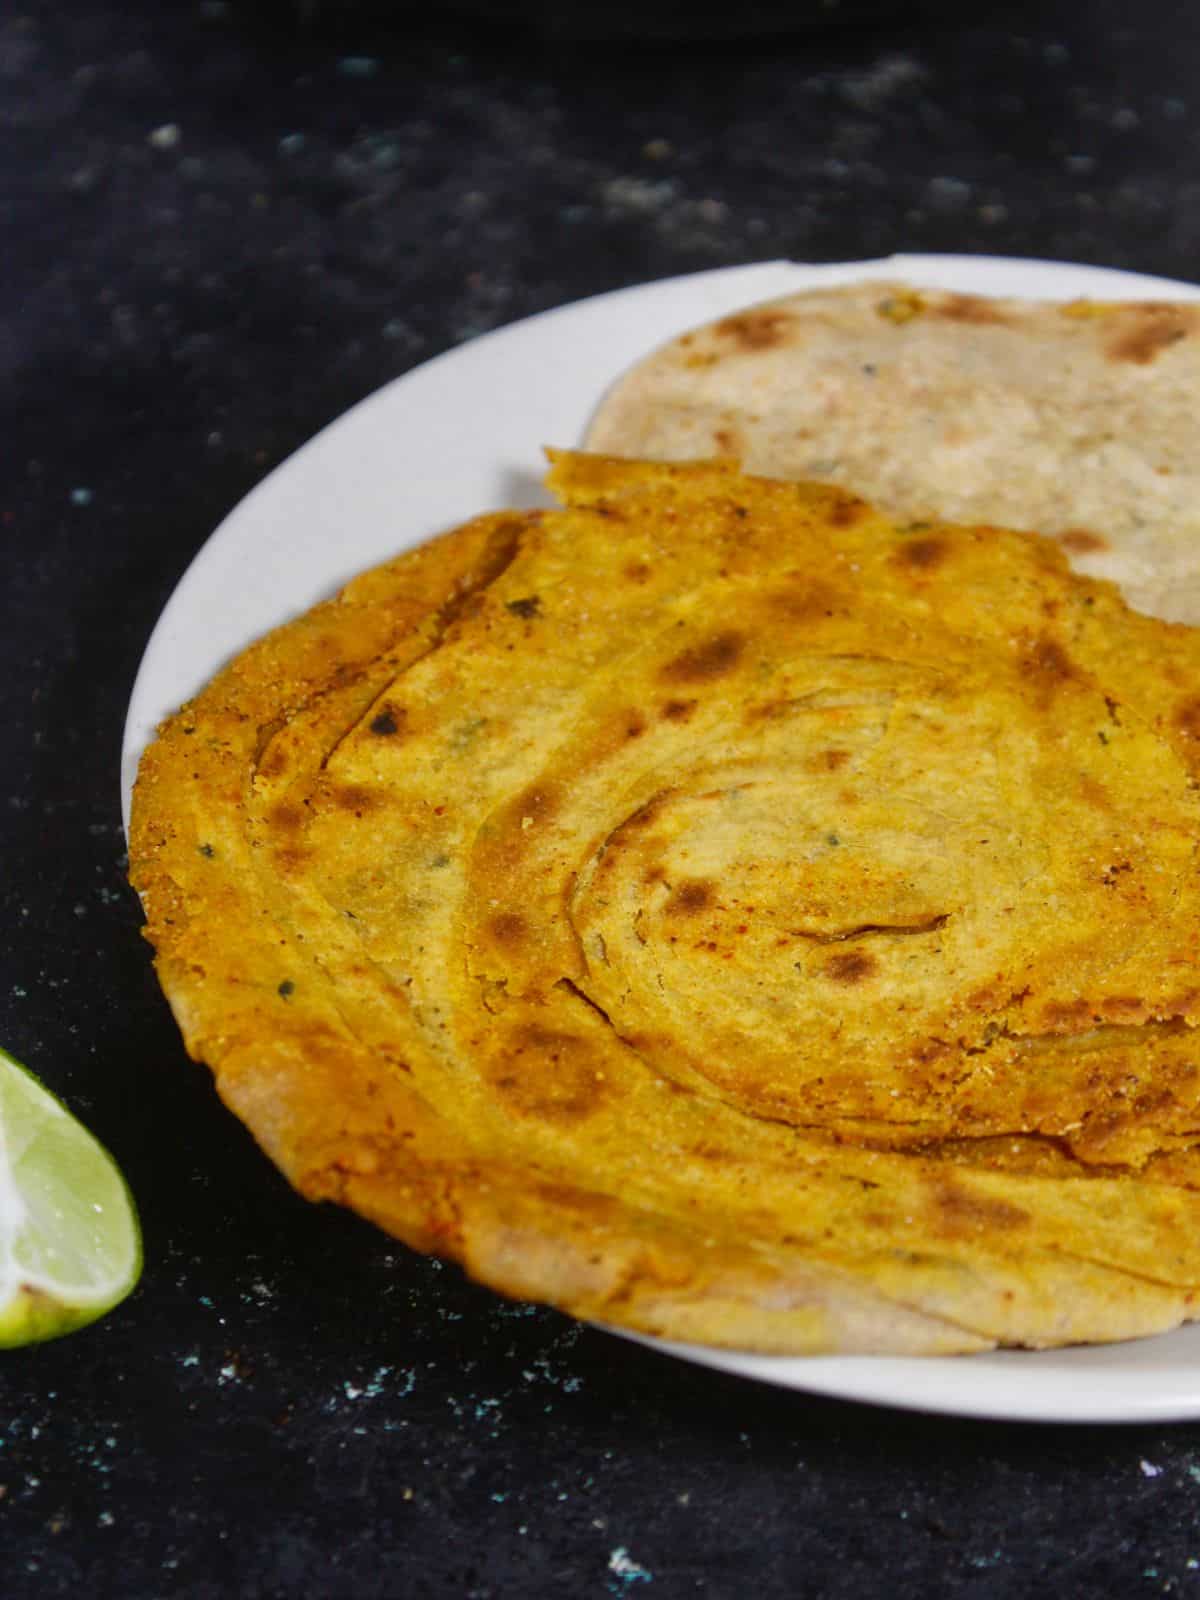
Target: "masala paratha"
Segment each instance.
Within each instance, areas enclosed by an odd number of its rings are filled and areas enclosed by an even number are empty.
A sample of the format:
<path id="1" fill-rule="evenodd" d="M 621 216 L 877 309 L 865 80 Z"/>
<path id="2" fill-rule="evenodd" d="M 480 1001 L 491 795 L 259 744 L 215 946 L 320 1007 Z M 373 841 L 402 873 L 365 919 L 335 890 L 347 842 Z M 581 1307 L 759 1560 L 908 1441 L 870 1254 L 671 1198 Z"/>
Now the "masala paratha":
<path id="1" fill-rule="evenodd" d="M 1200 303 L 1075 301 L 1062 303 L 1002 299 L 874 281 L 798 293 L 753 306 L 686 333 L 644 358 L 614 385 L 595 413 L 585 441 L 591 450 L 670 460 L 731 456 L 749 473 L 838 483 L 899 517 L 990 523 L 1056 536 L 1081 572 L 1116 580 L 1132 605 L 1171 619 L 1200 623 L 1200 472 L 1195 445 L 1200 407 Z"/>
<path id="2" fill-rule="evenodd" d="M 211 1066 L 220 1093 L 302 1194 L 346 1204 L 415 1247 L 449 1256 L 494 1288 L 647 1333 L 769 1351 L 936 1353 L 1128 1338 L 1192 1317 L 1200 1296 L 1200 1085 L 1194 1027 L 1200 1016 L 1200 634 L 1132 612 L 1110 585 L 1077 577 L 1051 542 L 990 528 L 894 522 L 840 489 L 744 477 L 726 462 L 680 466 L 558 455 L 550 478 L 564 509 L 487 515 L 351 582 L 338 596 L 254 644 L 165 725 L 143 759 L 134 797 L 130 859 L 161 981 L 192 1055 Z"/>

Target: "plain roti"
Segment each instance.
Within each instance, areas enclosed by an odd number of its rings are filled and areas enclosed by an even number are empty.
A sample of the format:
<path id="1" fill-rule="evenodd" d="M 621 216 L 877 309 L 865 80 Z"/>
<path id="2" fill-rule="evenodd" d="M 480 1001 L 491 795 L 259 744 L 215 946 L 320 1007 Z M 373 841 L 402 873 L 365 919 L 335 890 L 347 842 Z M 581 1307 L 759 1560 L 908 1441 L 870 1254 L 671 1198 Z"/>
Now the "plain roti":
<path id="1" fill-rule="evenodd" d="M 590 450 L 665 461 L 732 456 L 749 473 L 833 483 L 860 493 L 894 517 L 994 524 L 1051 534 L 1065 547 L 1076 570 L 1117 581 L 1131 605 L 1171 620 L 1200 622 L 1200 469 L 1196 449 L 1196 410 L 1200 389 L 1200 306 L 1170 303 L 1030 302 L 869 282 L 848 287 L 800 293 L 753 307 L 674 339 L 630 370 L 603 399 L 585 441 Z"/>

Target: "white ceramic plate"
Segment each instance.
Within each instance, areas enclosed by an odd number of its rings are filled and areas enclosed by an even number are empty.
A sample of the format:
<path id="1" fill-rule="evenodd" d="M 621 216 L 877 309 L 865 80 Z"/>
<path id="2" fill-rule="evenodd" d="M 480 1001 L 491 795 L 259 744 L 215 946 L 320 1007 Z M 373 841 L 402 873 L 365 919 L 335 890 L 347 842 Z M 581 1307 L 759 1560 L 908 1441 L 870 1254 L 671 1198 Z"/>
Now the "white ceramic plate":
<path id="1" fill-rule="evenodd" d="M 1074 264 L 981 257 L 901 256 L 882 261 L 816 266 L 779 262 L 712 271 L 610 293 L 517 323 L 445 354 L 383 388 L 330 425 L 256 487 L 201 548 L 161 615 L 143 658 L 127 715 L 121 764 L 125 822 L 138 758 L 158 722 L 254 637 L 333 592 L 348 576 L 483 510 L 541 503 L 542 446 L 577 444 L 605 387 L 636 359 L 687 328 L 763 299 L 805 288 L 886 276 L 969 292 L 1043 298 L 1200 298 L 1200 287 Z M 1167 1420 L 1200 1417 L 1200 1332 L 1200 1327 L 1120 1345 L 1033 1354 L 1012 1352 L 946 1359 L 774 1358 L 647 1340 L 670 1354 L 779 1385 L 907 1408 L 984 1417 L 1054 1421 Z"/>

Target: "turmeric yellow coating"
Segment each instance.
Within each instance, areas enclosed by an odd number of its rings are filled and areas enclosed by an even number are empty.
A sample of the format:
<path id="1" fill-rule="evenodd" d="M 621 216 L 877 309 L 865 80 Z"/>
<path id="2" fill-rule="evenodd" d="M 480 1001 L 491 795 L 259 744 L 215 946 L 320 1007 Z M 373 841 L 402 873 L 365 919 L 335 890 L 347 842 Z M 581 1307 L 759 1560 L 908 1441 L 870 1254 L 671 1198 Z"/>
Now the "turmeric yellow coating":
<path id="1" fill-rule="evenodd" d="M 721 461 L 671 466 L 556 453 L 550 479 L 564 510 L 490 515 L 354 581 L 339 596 L 254 645 L 163 727 L 144 759 L 135 795 L 131 860 L 162 982 L 192 1054 L 210 1064 L 222 1095 L 303 1194 L 342 1201 L 418 1248 L 446 1254 L 498 1289 L 655 1334 L 776 1351 L 932 1353 L 1133 1337 L 1193 1316 L 1200 1291 L 1200 1060 L 1194 1028 L 1200 1017 L 1200 634 L 1129 611 L 1111 586 L 1075 576 L 1053 543 L 991 528 L 896 524 L 840 490 L 747 477 Z"/>

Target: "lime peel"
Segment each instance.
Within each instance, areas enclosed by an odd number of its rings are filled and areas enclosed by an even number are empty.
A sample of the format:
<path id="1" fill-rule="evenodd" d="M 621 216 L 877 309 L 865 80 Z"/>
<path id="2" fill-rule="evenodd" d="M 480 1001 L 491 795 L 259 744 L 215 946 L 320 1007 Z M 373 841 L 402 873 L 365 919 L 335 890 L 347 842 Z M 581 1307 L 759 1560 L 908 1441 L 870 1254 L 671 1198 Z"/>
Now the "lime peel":
<path id="1" fill-rule="evenodd" d="M 68 1110 L 7 1052 L 0 1048 L 0 1349 L 60 1336 L 99 1318 L 126 1297 L 139 1279 L 142 1261 L 139 1222 L 128 1188 L 113 1158 Z"/>

